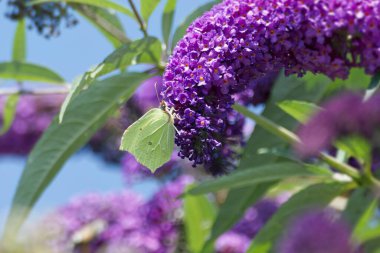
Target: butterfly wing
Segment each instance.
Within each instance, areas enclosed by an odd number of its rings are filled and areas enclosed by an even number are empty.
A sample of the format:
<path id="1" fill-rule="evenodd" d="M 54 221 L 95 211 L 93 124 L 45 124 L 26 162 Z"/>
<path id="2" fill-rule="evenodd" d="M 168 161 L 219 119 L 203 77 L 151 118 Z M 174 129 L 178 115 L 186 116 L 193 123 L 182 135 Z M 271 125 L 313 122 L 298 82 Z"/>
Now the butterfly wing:
<path id="1" fill-rule="evenodd" d="M 140 163 L 151 170 L 153 172 L 165 163 L 170 160 L 174 147 L 174 141 L 175 129 L 169 114 L 160 109 L 156 108 L 150 110 L 124 132 L 121 143 L 120 149 L 130 152 L 136 159 Z"/>

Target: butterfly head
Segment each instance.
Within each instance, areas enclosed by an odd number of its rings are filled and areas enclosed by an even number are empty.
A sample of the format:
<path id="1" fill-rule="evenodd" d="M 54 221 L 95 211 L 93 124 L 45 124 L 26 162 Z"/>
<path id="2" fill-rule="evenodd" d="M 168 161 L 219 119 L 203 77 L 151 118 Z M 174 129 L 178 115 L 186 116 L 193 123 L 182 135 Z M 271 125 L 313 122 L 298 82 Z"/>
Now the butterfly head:
<path id="1" fill-rule="evenodd" d="M 168 107 L 166 102 L 162 100 L 160 103 L 160 109 L 164 111 L 168 111 L 167 110 Z"/>

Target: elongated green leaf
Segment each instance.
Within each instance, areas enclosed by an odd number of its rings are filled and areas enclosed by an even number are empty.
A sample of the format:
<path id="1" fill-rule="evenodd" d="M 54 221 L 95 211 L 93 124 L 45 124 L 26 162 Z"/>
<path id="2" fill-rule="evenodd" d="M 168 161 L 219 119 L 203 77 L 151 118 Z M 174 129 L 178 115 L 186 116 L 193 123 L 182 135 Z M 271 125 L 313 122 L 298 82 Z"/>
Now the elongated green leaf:
<path id="1" fill-rule="evenodd" d="M 331 81 L 325 77 L 308 74 L 302 79 L 292 76 L 287 78 L 281 75 L 273 88 L 270 100 L 267 104 L 262 116 L 272 120 L 278 124 L 292 130 L 296 127 L 296 122 L 278 108 L 277 103 L 284 100 L 288 100 L 301 99 L 305 101 L 315 102 L 321 99 L 327 86 Z M 246 187 L 239 189 L 234 189 L 230 191 L 225 202 L 221 207 L 214 226 L 212 235 L 206 245 L 205 249 L 212 247 L 213 241 L 237 222 L 244 213 L 246 209 L 252 205 L 265 194 L 268 189 L 276 184 L 277 180 L 252 187 Z M 276 136 L 270 134 L 261 127 L 257 125 L 245 148 L 238 170 L 243 170 L 248 168 L 252 168 L 267 164 L 273 164 L 280 160 L 279 156 L 268 154 L 260 154 L 261 148 L 283 148 L 288 145 Z"/>
<path id="2" fill-rule="evenodd" d="M 171 42 L 172 48 L 177 44 L 177 43 L 184 35 L 186 31 L 189 26 L 194 20 L 200 16 L 205 12 L 211 9 L 217 2 L 218 1 L 213 1 L 204 5 L 203 5 L 190 14 L 179 26 L 175 31 L 172 40 L 172 44 Z"/>
<path id="3" fill-rule="evenodd" d="M 0 78 L 17 80 L 18 81 L 32 81 L 49 83 L 56 84 L 64 84 L 65 82 L 63 78 L 53 71 L 43 66 L 38 65 L 30 63 L 16 62 L 2 62 L 0 65 Z"/>
<path id="4" fill-rule="evenodd" d="M 128 9 L 121 5 L 109 0 L 36 0 L 31 2 L 27 5 L 33 5 L 45 3 L 54 2 L 58 3 L 60 2 L 73 3 L 80 4 L 84 4 L 92 6 L 94 6 L 107 9 L 112 9 L 121 13 L 125 14 L 130 17 L 134 19 L 135 19 L 135 17 L 132 11 Z"/>
<path id="5" fill-rule="evenodd" d="M 245 213 L 246 209 L 256 202 L 274 185 L 278 182 L 270 182 L 268 183 L 264 183 L 250 187 L 249 186 L 250 191 L 248 191 L 244 188 L 236 189 L 230 192 L 226 201 L 219 210 L 216 220 L 213 225 L 211 235 L 209 239 L 206 242 L 201 252 L 206 253 L 213 252 L 214 248 L 214 243 L 217 238 L 226 231 L 230 229 Z"/>
<path id="6" fill-rule="evenodd" d="M 105 123 L 108 118 L 118 107 L 122 103 L 129 99 L 140 83 L 148 77 L 144 74 L 127 74 L 109 78 L 102 81 L 97 82 L 87 90 L 79 95 L 67 108 L 66 120 L 62 124 L 58 124 L 58 120 L 56 118 L 35 146 L 28 158 L 27 163 L 17 187 L 12 206 L 12 211 L 6 227 L 8 234 L 15 234 L 11 232 L 17 232 L 33 206 L 38 199 L 60 170 L 68 158 L 86 143 L 97 130 Z"/>
<path id="7" fill-rule="evenodd" d="M 121 23 L 116 14 L 106 9 L 101 8 L 92 6 L 76 4 L 72 6 L 81 14 L 102 33 L 114 46 L 116 48 L 120 47 L 124 43 L 128 43 L 130 40 L 126 37 L 125 32 Z"/>
<path id="8" fill-rule="evenodd" d="M 8 97 L 5 103 L 2 114 L 3 118 L 2 121 L 2 125 L 0 131 L 0 135 L 1 135 L 7 132 L 10 128 L 13 122 L 15 115 L 19 99 L 19 95 L 17 94 L 13 94 Z"/>
<path id="9" fill-rule="evenodd" d="M 293 217 L 316 208 L 322 208 L 329 204 L 335 197 L 341 194 L 350 188 L 350 186 L 346 184 L 329 183 L 331 184 L 318 184 L 310 186 L 294 195 L 284 204 L 283 204 L 270 220 L 260 231 L 256 236 L 247 252 L 248 253 L 252 253 L 261 252 L 259 253 L 275 252 L 274 245 L 285 229 L 288 223 Z"/>
<path id="10" fill-rule="evenodd" d="M 76 96 L 84 89 L 88 87 L 95 79 L 101 76 L 122 68 L 125 68 L 131 65 L 139 63 L 160 64 L 161 54 L 162 53 L 160 41 L 156 38 L 152 37 L 147 37 L 142 39 L 141 39 L 128 43 L 117 49 L 108 56 L 96 67 L 92 70 L 85 73 L 82 78 L 81 81 L 74 85 L 70 91 L 69 95 L 67 96 L 63 105 L 61 108 L 59 120 L 62 122 L 65 112 L 66 108 L 70 103 L 71 100 Z"/>
<path id="11" fill-rule="evenodd" d="M 368 89 L 374 89 L 380 85 L 380 72 L 379 72 L 373 76 L 369 84 Z"/>
<path id="12" fill-rule="evenodd" d="M 359 221 L 365 213 L 371 206 L 376 201 L 370 189 L 363 188 L 359 188 L 352 194 L 345 209 L 343 213 L 343 217 L 346 222 L 351 225 L 352 228 L 355 228 Z"/>
<path id="13" fill-rule="evenodd" d="M 187 195 L 184 199 L 184 209 L 185 215 L 184 217 L 186 233 L 186 239 L 188 250 L 192 253 L 198 253 L 202 249 L 203 245 L 210 233 L 211 227 L 216 215 L 216 210 L 213 204 L 204 196 L 193 196 Z"/>
<path id="14" fill-rule="evenodd" d="M 354 221 L 356 221 L 355 227 L 353 229 L 353 237 L 360 242 L 364 242 L 369 241 L 380 238 L 380 217 L 378 212 L 379 198 L 375 196 L 369 204 L 370 198 L 362 203 L 366 206 L 359 211 L 360 215 L 358 219 L 357 217 Z"/>
<path id="15" fill-rule="evenodd" d="M 311 116 L 315 113 L 321 109 L 321 108 L 316 105 L 315 104 L 303 101 L 291 100 L 284 100 L 286 101 L 281 101 L 278 105 L 282 110 L 291 116 L 298 121 L 302 123 L 303 123 L 307 122 L 310 117 Z"/>
<path id="16" fill-rule="evenodd" d="M 140 0 L 140 6 L 142 18 L 145 20 L 146 23 L 149 19 L 149 18 L 157 6 L 159 4 L 160 0 Z"/>
<path id="17" fill-rule="evenodd" d="M 285 179 L 292 177 L 305 176 L 309 176 L 313 175 L 313 172 L 300 164 L 288 162 L 283 163 L 279 163 L 264 165 L 253 168 L 240 171 L 231 174 L 220 178 L 205 182 L 194 188 L 189 191 L 189 193 L 194 195 L 201 194 L 218 191 L 222 189 L 229 189 L 250 186 L 261 183 L 268 182 Z"/>
<path id="18" fill-rule="evenodd" d="M 371 162 L 371 150 L 372 148 L 369 142 L 364 138 L 360 136 L 356 136 L 355 135 L 345 138 L 343 138 L 335 142 L 335 144 L 339 149 L 344 150 L 349 157 L 354 157 L 363 164 L 366 164 L 370 166 Z"/>
<path id="19" fill-rule="evenodd" d="M 162 17 L 162 33 L 164 42 L 167 47 L 169 47 L 169 40 L 171 32 L 174 14 L 177 0 L 167 0 Z"/>
<path id="20" fill-rule="evenodd" d="M 26 57 L 26 34 L 25 19 L 21 19 L 18 23 L 16 30 L 15 37 L 14 35 L 13 50 L 13 55 L 12 57 L 13 61 L 19 61 L 17 62 L 25 61 Z"/>

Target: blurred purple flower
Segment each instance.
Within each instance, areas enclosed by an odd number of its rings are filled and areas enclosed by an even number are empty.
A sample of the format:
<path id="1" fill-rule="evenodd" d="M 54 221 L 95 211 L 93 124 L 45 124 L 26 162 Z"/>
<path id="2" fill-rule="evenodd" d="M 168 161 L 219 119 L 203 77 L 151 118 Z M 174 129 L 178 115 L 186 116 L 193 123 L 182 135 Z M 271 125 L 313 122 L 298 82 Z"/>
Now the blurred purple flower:
<path id="1" fill-rule="evenodd" d="M 17 106 L 15 117 L 12 125 L 8 132 L 0 137 L 0 154 L 5 154 L 24 155 L 28 154 L 34 145 L 51 122 L 56 113 L 58 113 L 60 105 L 63 101 L 64 97 L 60 95 L 48 95 L 43 96 L 23 96 L 21 97 Z M 3 95 L 0 99 L 0 125 L 2 125 L 3 111 L 3 107 L 7 98 Z"/>
<path id="2" fill-rule="evenodd" d="M 143 113 L 144 113 L 153 108 L 155 108 L 159 105 L 161 98 L 157 98 L 157 94 L 161 93 L 162 89 L 162 76 L 154 76 L 144 81 L 139 87 L 131 99 L 131 102 Z M 157 89 L 157 93 L 156 92 L 156 87 Z"/>
<path id="3" fill-rule="evenodd" d="M 351 233 L 349 227 L 341 221 L 336 219 L 331 213 L 319 211 L 314 211 L 316 212 L 309 213 L 296 219 L 289 229 L 285 232 L 283 237 L 279 244 L 278 251 L 280 253 L 359 253 L 351 239 Z"/>
<path id="4" fill-rule="evenodd" d="M 215 245 L 215 247 L 216 253 L 245 253 L 248 248 L 250 244 L 250 238 L 245 235 L 239 233 L 233 232 L 228 232 L 219 237 Z"/>
<path id="5" fill-rule="evenodd" d="M 301 126 L 298 132 L 301 142 L 295 148 L 297 153 L 302 157 L 317 156 L 319 152 L 330 148 L 335 140 L 350 136 L 357 135 L 367 139 L 372 144 L 374 148 L 380 147 L 379 131 L 380 123 L 380 94 L 375 94 L 365 102 L 362 94 L 346 93 L 334 98 L 329 101 L 322 106 L 323 110 L 315 114 L 305 125 Z"/>
<path id="6" fill-rule="evenodd" d="M 241 92 L 249 93 L 248 89 L 253 89 L 252 95 L 261 94 L 261 90 L 269 90 L 266 85 L 251 85 L 249 84 L 270 73 L 285 69 L 286 74 L 297 74 L 301 76 L 308 71 L 315 73 L 323 73 L 332 78 L 346 78 L 351 67 L 363 67 L 369 75 L 378 72 L 380 65 L 380 46 L 379 42 L 380 0 L 309 0 L 303 1 L 281 0 L 225 0 L 207 12 L 190 25 L 185 36 L 176 46 L 164 73 L 163 96 L 170 106 L 175 108 L 180 118 L 175 123 L 180 132 L 176 137 L 176 143 L 180 148 L 180 156 L 189 158 L 195 164 L 210 164 L 217 159 L 235 159 L 235 152 L 233 146 L 240 142 L 229 143 L 229 139 L 241 139 L 241 127 L 239 116 L 233 113 L 231 107 Z M 206 126 L 198 124 L 200 118 L 209 122 Z M 214 166 L 213 173 L 217 174 L 218 169 Z M 220 166 L 226 163 L 220 162 L 216 164 Z M 221 166 L 220 170 L 226 170 Z"/>

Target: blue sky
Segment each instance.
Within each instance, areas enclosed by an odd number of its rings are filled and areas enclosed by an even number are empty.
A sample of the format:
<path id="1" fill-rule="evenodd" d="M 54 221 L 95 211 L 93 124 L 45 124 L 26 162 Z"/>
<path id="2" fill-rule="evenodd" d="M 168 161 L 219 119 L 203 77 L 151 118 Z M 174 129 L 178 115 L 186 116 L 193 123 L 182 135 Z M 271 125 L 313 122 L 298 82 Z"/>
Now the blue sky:
<path id="1" fill-rule="evenodd" d="M 84 20 L 79 17 L 80 25 L 73 28 L 63 30 L 62 34 L 58 38 L 46 39 L 39 35 L 34 31 L 27 31 L 27 61 L 47 66 L 54 70 L 70 82 L 76 77 L 103 60 L 113 50 L 113 46 L 92 26 Z M 57 177 L 49 187 L 38 202 L 33 216 L 66 202 L 75 195 L 91 192 L 106 192 L 120 190 L 126 187 L 117 166 L 112 166 L 105 163 L 99 158 L 87 151 L 81 151 L 69 160 Z M 25 164 L 25 158 L 9 157 L 0 157 L 0 227 L 3 223 L 7 212 L 19 177 Z M 6 0 L 2 0 L 0 4 L 0 37 L 1 41 L 0 52 L 0 62 L 10 60 L 11 56 L 13 35 L 16 23 L 8 21 L 4 16 Z M 174 27 L 181 23 L 190 12 L 210 1 L 204 0 L 179 0 L 174 21 Z M 161 14 L 166 1 L 162 0 L 149 22 L 149 34 L 154 36 L 161 37 Z M 142 36 L 137 25 L 127 17 L 119 15 L 130 38 L 138 38 Z M 150 181 L 129 187 L 146 196 L 150 195 L 158 186 Z M 113 0 L 127 6 L 127 0 Z M 0 80 L 0 85 L 6 81 Z"/>

